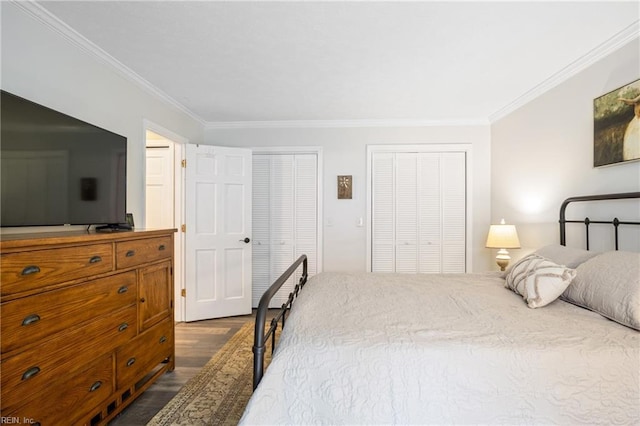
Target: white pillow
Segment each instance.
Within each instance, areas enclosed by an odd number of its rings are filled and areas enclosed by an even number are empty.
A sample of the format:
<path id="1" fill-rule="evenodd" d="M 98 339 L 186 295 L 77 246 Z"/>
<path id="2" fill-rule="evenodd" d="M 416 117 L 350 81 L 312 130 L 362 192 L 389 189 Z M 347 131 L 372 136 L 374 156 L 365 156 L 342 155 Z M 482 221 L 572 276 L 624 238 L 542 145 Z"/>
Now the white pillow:
<path id="1" fill-rule="evenodd" d="M 603 253 L 580 265 L 577 269 L 577 275 L 573 283 L 562 295 L 563 300 L 599 313 L 612 320 L 640 331 L 640 253 L 636 253 L 620 251 L 612 251 Z"/>
<path id="2" fill-rule="evenodd" d="M 564 265 L 569 268 L 575 269 L 581 264 L 600 253 L 577 248 L 572 248 L 557 244 L 553 244 L 542 247 L 534 252 L 534 253 L 551 261 L 559 265 Z"/>
<path id="3" fill-rule="evenodd" d="M 556 300 L 565 290 L 576 275 L 575 270 L 555 263 L 536 254 L 530 254 L 515 263 L 507 275 L 504 285 L 522 296 L 530 308 L 536 308 L 544 306 Z"/>

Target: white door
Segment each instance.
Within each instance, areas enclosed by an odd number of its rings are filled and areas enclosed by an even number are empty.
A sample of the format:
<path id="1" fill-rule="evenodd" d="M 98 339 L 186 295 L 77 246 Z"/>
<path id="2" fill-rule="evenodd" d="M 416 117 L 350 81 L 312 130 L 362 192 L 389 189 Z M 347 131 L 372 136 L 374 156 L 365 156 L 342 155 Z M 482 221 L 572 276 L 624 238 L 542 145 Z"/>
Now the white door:
<path id="1" fill-rule="evenodd" d="M 318 263 L 318 159 L 316 153 L 288 154 L 253 154 L 253 171 L 254 175 L 253 196 L 253 306 L 257 307 L 261 296 L 276 279 L 302 254 L 306 254 L 308 259 L 308 275 L 316 274 Z M 285 302 L 298 281 L 301 271 L 300 267 L 293 276 L 285 283 L 271 301 L 270 307 L 278 307 Z"/>
<path id="2" fill-rule="evenodd" d="M 199 145 L 186 145 L 186 321 L 242 315 L 251 313 L 252 247 L 250 243 L 251 233 L 251 208 L 252 158 L 250 149 L 219 147 Z"/>
<path id="3" fill-rule="evenodd" d="M 371 259 L 370 270 L 374 272 L 438 273 L 465 272 L 466 256 L 466 152 L 373 152 L 370 158 L 371 176 Z"/>
<path id="4" fill-rule="evenodd" d="M 148 143 L 146 149 L 146 208 L 145 227 L 148 229 L 166 229 L 174 227 L 174 170 L 173 147 L 166 145 L 154 145 Z"/>

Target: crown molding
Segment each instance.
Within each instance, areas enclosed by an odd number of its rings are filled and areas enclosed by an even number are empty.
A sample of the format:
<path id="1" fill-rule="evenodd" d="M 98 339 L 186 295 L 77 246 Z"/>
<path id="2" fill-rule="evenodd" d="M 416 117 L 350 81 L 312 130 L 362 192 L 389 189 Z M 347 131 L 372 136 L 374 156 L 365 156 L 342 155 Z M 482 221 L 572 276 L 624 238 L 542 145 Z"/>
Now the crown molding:
<path id="1" fill-rule="evenodd" d="M 236 129 L 295 128 L 360 128 L 383 127 L 424 127 L 467 126 L 485 126 L 490 124 L 488 120 L 484 119 L 466 119 L 444 120 L 413 120 L 403 119 L 369 120 L 363 119 L 361 120 L 291 120 L 269 121 L 244 121 L 222 122 L 209 122 L 204 126 L 208 130 Z"/>
<path id="2" fill-rule="evenodd" d="M 629 26 L 528 91 L 516 99 L 490 115 L 485 119 L 413 120 L 398 119 L 380 120 L 299 120 L 208 122 L 195 114 L 183 105 L 155 86 L 87 39 L 33 0 L 10 0 L 12 4 L 16 5 L 26 13 L 55 31 L 77 47 L 118 72 L 123 76 L 149 93 L 184 113 L 207 129 L 253 129 L 276 128 L 356 128 L 379 127 L 427 127 L 450 126 L 483 126 L 488 125 L 502 118 L 556 86 L 640 36 L 640 20 L 637 20 Z"/>
<path id="3" fill-rule="evenodd" d="M 488 121 L 492 123 L 502 118 L 570 78 L 627 44 L 639 38 L 640 36 L 640 19 L 636 21 L 615 35 L 542 82 L 499 110 L 495 112 L 488 117 Z"/>
<path id="4" fill-rule="evenodd" d="M 480 126 L 490 124 L 486 119 L 436 120 L 306 120 L 258 121 L 208 122 L 196 115 L 180 103 L 152 84 L 62 21 L 34 0 L 11 0 L 11 2 L 28 14 L 62 36 L 74 45 L 116 71 L 149 93 L 186 114 L 199 123 L 206 129 L 247 129 L 270 128 L 346 128 L 369 127 L 424 127 L 447 126 Z"/>
<path id="5" fill-rule="evenodd" d="M 64 37 L 68 41 L 101 62 L 111 67 L 123 76 L 149 93 L 186 114 L 199 123 L 204 126 L 206 122 L 183 105 L 155 86 L 116 59 L 105 51 L 70 27 L 34 0 L 11 0 L 11 3 L 17 6 L 29 15 Z"/>

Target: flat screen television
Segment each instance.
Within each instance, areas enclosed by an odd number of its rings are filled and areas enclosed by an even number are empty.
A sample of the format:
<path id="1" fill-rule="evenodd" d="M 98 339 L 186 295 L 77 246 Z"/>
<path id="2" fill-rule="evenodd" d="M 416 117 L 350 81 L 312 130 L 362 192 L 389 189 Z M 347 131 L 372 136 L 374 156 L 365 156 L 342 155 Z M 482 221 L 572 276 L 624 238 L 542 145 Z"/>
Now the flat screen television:
<path id="1" fill-rule="evenodd" d="M 110 225 L 110 229 L 116 229 L 118 225 L 126 222 L 126 172 L 127 138 L 4 91 L 0 91 L 0 158 L 1 188 L 0 221 L 2 227 L 47 226 L 56 225 Z"/>

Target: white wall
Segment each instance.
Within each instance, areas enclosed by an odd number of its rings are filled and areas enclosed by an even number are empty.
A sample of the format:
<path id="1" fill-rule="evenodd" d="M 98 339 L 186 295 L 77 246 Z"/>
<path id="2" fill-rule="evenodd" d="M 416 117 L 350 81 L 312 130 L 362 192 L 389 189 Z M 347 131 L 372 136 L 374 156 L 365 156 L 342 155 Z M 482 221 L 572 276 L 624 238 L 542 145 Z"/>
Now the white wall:
<path id="1" fill-rule="evenodd" d="M 516 259 L 541 246 L 559 242 L 558 229 L 558 217 L 560 204 L 568 197 L 593 194 L 636 191 L 640 191 L 640 162 L 625 163 L 601 168 L 593 168 L 593 99 L 640 78 L 640 43 L 637 39 L 500 120 L 493 123 L 491 127 L 492 153 L 491 196 L 492 221 L 496 221 L 503 217 L 509 222 L 517 225 L 522 250 L 511 250 L 512 258 Z"/>
<path id="2" fill-rule="evenodd" d="M 489 125 L 483 126 L 418 127 L 400 128 L 377 127 L 367 128 L 279 128 L 243 129 L 205 129 L 205 143 L 213 145 L 247 147 L 286 146 L 323 146 L 323 186 L 324 190 L 323 205 L 324 271 L 366 271 L 366 226 L 357 227 L 358 218 L 366 219 L 366 145 L 373 144 L 472 143 L 472 203 L 473 219 L 469 226 L 471 231 L 473 271 L 487 270 L 491 266 L 490 253 L 484 247 L 490 216 L 489 204 L 490 190 L 490 148 Z M 336 180 L 338 175 L 353 175 L 353 200 L 337 200 Z"/>
<path id="3" fill-rule="evenodd" d="M 392 128 L 382 127 L 361 128 L 203 129 L 201 123 L 141 88 L 11 2 L 1 2 L 1 85 L 3 89 L 128 137 L 128 208 L 140 225 L 144 215 L 144 119 L 148 119 L 195 143 L 250 147 L 311 145 L 324 147 L 324 270 L 365 270 L 366 246 L 366 227 L 356 227 L 358 217 L 366 218 L 366 144 L 469 143 L 473 145 L 472 183 L 473 196 L 472 203 L 473 219 L 470 225 L 473 249 L 473 270 L 478 271 L 493 267 L 493 254 L 483 247 L 488 225 L 503 217 L 518 226 L 523 249 L 511 251 L 514 259 L 539 246 L 557 241 L 557 217 L 559 204 L 566 197 L 578 194 L 640 190 L 640 162 L 597 168 L 592 168 L 592 102 L 594 98 L 640 77 L 640 43 L 636 40 L 490 126 L 461 126 Z M 336 200 L 336 175 L 351 174 L 354 178 L 354 199 Z"/>
<path id="4" fill-rule="evenodd" d="M 2 89 L 124 136 L 128 138 L 127 179 L 127 210 L 133 214 L 137 226 L 144 226 L 145 204 L 144 200 L 145 186 L 145 137 L 143 120 L 148 119 L 195 143 L 201 142 L 203 137 L 203 127 L 201 123 L 142 88 L 70 41 L 59 33 L 35 18 L 13 3 L 1 2 L 1 83 Z M 22 228 L 9 229 L 3 228 L 2 233 L 35 230 Z"/>
<path id="5" fill-rule="evenodd" d="M 232 146 L 278 146 L 315 145 L 324 147 L 324 270 L 365 270 L 366 248 L 366 227 L 356 227 L 358 217 L 366 218 L 366 144 L 473 143 L 473 221 L 469 224 L 473 241 L 473 270 L 483 270 L 490 266 L 487 250 L 483 247 L 486 230 L 489 224 L 490 158 L 489 126 L 477 126 L 408 128 L 373 128 L 208 130 L 204 136 L 201 124 L 138 86 L 14 4 L 1 2 L 2 21 L 1 82 L 3 89 L 80 119 L 128 137 L 128 210 L 134 214 L 136 225 L 141 225 L 145 214 L 144 191 L 144 139 L 143 118 L 152 121 L 187 139 L 192 143 L 205 143 Z M 354 199 L 337 201 L 335 179 L 340 174 L 354 175 Z M 5 229 L 1 232 L 25 232 L 25 228 Z"/>

